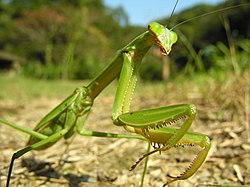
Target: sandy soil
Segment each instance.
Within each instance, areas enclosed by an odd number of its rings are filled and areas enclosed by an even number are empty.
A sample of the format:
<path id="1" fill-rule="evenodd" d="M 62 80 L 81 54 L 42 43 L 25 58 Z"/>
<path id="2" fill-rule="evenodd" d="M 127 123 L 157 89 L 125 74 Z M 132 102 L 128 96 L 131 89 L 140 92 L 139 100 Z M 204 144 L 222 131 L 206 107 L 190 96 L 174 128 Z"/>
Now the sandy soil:
<path id="1" fill-rule="evenodd" d="M 243 82 L 231 81 L 222 85 L 215 84 L 211 81 L 206 83 L 209 88 L 210 92 L 196 87 L 187 91 L 189 84 L 179 89 L 172 84 L 157 90 L 148 89 L 136 94 L 132 103 L 133 110 L 186 102 L 195 103 L 198 109 L 198 116 L 190 130 L 208 135 L 212 141 L 212 146 L 207 161 L 194 176 L 187 180 L 174 183 L 168 186 L 183 186 L 250 185 L 250 150 L 249 123 L 250 116 L 249 107 L 249 92 L 246 79 L 250 77 L 247 73 Z M 89 187 L 104 186 L 124 186 L 128 187 L 139 186 L 143 165 L 139 165 L 133 172 L 128 170 L 146 151 L 148 143 L 138 140 L 114 139 L 87 137 L 76 135 L 71 141 L 62 140 L 49 149 L 42 151 L 32 151 L 16 160 L 11 180 L 11 186 L 65 186 L 76 187 L 84 186 Z M 144 186 L 158 187 L 165 183 L 167 174 L 179 174 L 190 163 L 197 148 L 185 147 L 187 148 L 178 148 L 150 156 L 147 173 L 144 182 Z M 40 97 L 29 102 L 6 99 L 0 99 L 0 117 L 32 129 L 40 119 L 62 100 L 59 98 Z M 85 126 L 86 129 L 118 133 L 126 133 L 123 128 L 112 125 L 111 113 L 114 96 L 109 94 L 98 97 L 96 101 L 91 114 Z M 1 144 L 0 148 L 1 186 L 5 186 L 7 170 L 12 154 L 25 146 L 28 136 L 22 133 L 1 124 L 0 129 Z"/>

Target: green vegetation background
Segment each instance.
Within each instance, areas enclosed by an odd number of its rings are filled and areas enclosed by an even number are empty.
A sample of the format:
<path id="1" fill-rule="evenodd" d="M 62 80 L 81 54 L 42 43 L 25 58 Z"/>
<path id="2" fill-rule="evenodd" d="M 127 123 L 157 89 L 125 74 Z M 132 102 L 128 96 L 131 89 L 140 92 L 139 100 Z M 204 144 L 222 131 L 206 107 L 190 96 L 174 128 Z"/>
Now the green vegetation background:
<path id="1" fill-rule="evenodd" d="M 8 70 L 0 61 L 0 73 L 5 71 L 20 75 L 41 79 L 90 79 L 97 75 L 106 65 L 110 63 L 115 54 L 118 49 L 124 46 L 135 37 L 145 31 L 147 26 L 143 27 L 130 26 L 126 12 L 120 7 L 115 9 L 105 6 L 101 0 L 81 0 L 71 1 L 67 0 L 47 1 L 39 0 L 35 1 L 31 0 L 22 0 L 24 1 L 12 0 L 6 1 L 0 0 L 0 52 L 10 54 L 21 58 L 20 63 Z M 205 73 L 212 74 L 216 76 L 224 76 L 227 71 L 240 74 L 249 68 L 250 40 L 249 41 L 250 31 L 250 6 L 248 5 L 225 11 L 193 20 L 174 29 L 179 34 L 179 42 L 175 45 L 170 57 L 170 78 L 174 78 L 180 74 L 191 75 L 195 73 Z M 163 24 L 168 24 L 170 28 L 176 24 L 202 14 L 233 5 L 246 3 L 248 0 L 237 0 L 233 1 L 229 0 L 222 3 L 216 6 L 201 4 L 176 14 L 171 18 L 170 25 L 167 18 L 158 21 Z M 151 50 L 144 61 L 145 63 L 141 70 L 141 75 L 142 79 L 151 80 L 158 80 L 162 79 L 162 59 L 158 57 Z"/>

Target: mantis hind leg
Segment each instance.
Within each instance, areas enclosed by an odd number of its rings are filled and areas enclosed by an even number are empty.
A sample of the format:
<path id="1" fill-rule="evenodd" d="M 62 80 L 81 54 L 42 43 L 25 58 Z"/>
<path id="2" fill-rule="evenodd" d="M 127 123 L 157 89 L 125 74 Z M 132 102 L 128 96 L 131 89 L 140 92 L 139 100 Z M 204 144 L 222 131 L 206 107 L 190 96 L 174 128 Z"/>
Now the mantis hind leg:
<path id="1" fill-rule="evenodd" d="M 45 139 L 33 144 L 28 146 L 25 148 L 18 151 L 14 153 L 11 159 L 11 162 L 9 167 L 9 171 L 8 173 L 6 187 L 10 187 L 9 186 L 12 170 L 14 165 L 14 161 L 26 153 L 32 150 L 37 149 L 38 149 L 43 146 L 49 143 L 56 141 L 65 135 L 68 131 L 68 129 L 64 129 L 52 135 Z"/>

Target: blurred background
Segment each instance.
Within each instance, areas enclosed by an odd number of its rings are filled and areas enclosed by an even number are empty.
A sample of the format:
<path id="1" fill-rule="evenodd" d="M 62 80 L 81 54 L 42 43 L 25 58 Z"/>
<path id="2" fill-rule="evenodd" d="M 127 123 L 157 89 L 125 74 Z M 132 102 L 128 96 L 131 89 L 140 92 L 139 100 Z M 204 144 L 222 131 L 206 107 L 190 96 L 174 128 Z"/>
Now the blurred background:
<path id="1" fill-rule="evenodd" d="M 49 1 L 39 0 L 0 0 L 0 117 L 32 129 L 39 120 L 79 86 L 85 85 L 108 65 L 118 50 L 147 29 L 147 25 L 152 21 L 157 21 L 178 33 L 179 39 L 168 56 L 163 56 L 157 47 L 152 47 L 145 57 L 140 72 L 140 78 L 131 107 L 136 110 L 181 103 L 194 103 L 198 110 L 197 118 L 190 130 L 208 135 L 212 141 L 213 145 L 206 163 L 193 177 L 188 180 L 177 182 L 172 186 L 233 185 L 250 185 L 250 124 L 250 5 L 246 5 L 197 18 L 180 25 L 178 24 L 203 14 L 235 5 L 248 3 L 248 0 L 180 0 L 172 17 L 169 19 L 176 0 L 137 1 L 129 0 L 124 1 L 98 0 L 53 0 Z M 125 186 L 139 186 L 142 165 L 132 172 L 127 169 L 146 152 L 147 143 L 134 140 L 117 140 L 76 136 L 68 151 L 64 152 L 65 145 L 62 141 L 49 149 L 41 152 L 34 151 L 17 160 L 13 174 L 12 186 Z M 152 155 L 149 160 L 148 170 L 145 180 L 145 186 L 160 186 L 166 181 L 166 174 L 180 174 L 192 159 L 191 152 L 185 148 L 185 150 L 170 150 L 159 155 Z M 113 125 L 110 119 L 117 81 L 113 82 L 96 100 L 86 125 L 87 129 L 111 132 L 125 133 L 123 129 Z M 9 160 L 13 152 L 25 146 L 28 136 L 15 130 L 0 124 L 1 154 L 1 163 L 0 182 L 5 181 Z M 64 154 L 62 167 L 58 169 L 58 164 Z"/>
<path id="2" fill-rule="evenodd" d="M 217 9 L 247 2 L 246 0 L 228 1 L 214 1 L 214 4 L 206 4 L 201 1 L 180 1 L 176 11 L 171 19 L 167 17 L 158 17 L 165 15 L 169 16 L 173 8 L 175 1 L 158 1 L 161 3 L 146 1 L 142 3 L 126 2 L 127 8 L 131 14 L 131 17 L 120 4 L 113 5 L 115 1 L 107 1 L 95 0 L 91 1 L 79 0 L 73 2 L 65 0 L 59 1 L 35 1 L 27 0 L 23 1 L 7 0 L 2 0 L 0 6 L 0 71 L 33 78 L 52 79 L 90 79 L 97 75 L 111 60 L 117 50 L 124 46 L 136 36 L 145 31 L 148 23 L 152 21 L 158 21 L 170 28 L 179 23 L 194 17 Z M 158 51 L 153 49 L 144 61 L 145 63 L 141 71 L 141 77 L 146 80 L 159 80 L 177 77 L 181 73 L 189 74 L 209 72 L 234 71 L 238 73 L 245 70 L 248 66 L 247 55 L 249 51 L 249 16 L 249 5 L 218 13 L 193 20 L 174 29 L 179 35 L 179 42 L 175 45 L 168 61 L 162 69 L 162 58 Z M 225 56 L 232 59 L 222 62 Z"/>

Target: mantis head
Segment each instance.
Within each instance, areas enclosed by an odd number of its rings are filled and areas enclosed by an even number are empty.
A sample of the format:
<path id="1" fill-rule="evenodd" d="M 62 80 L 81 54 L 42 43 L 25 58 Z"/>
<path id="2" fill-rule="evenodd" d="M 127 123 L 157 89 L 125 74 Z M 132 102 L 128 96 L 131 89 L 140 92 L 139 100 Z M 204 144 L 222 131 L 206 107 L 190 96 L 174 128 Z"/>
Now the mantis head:
<path id="1" fill-rule="evenodd" d="M 166 55 L 170 53 L 172 45 L 177 42 L 178 37 L 176 33 L 168 29 L 164 26 L 158 23 L 154 22 L 153 22 L 148 25 L 149 34 L 150 33 L 153 37 L 157 44 L 160 48 L 163 55 Z"/>

